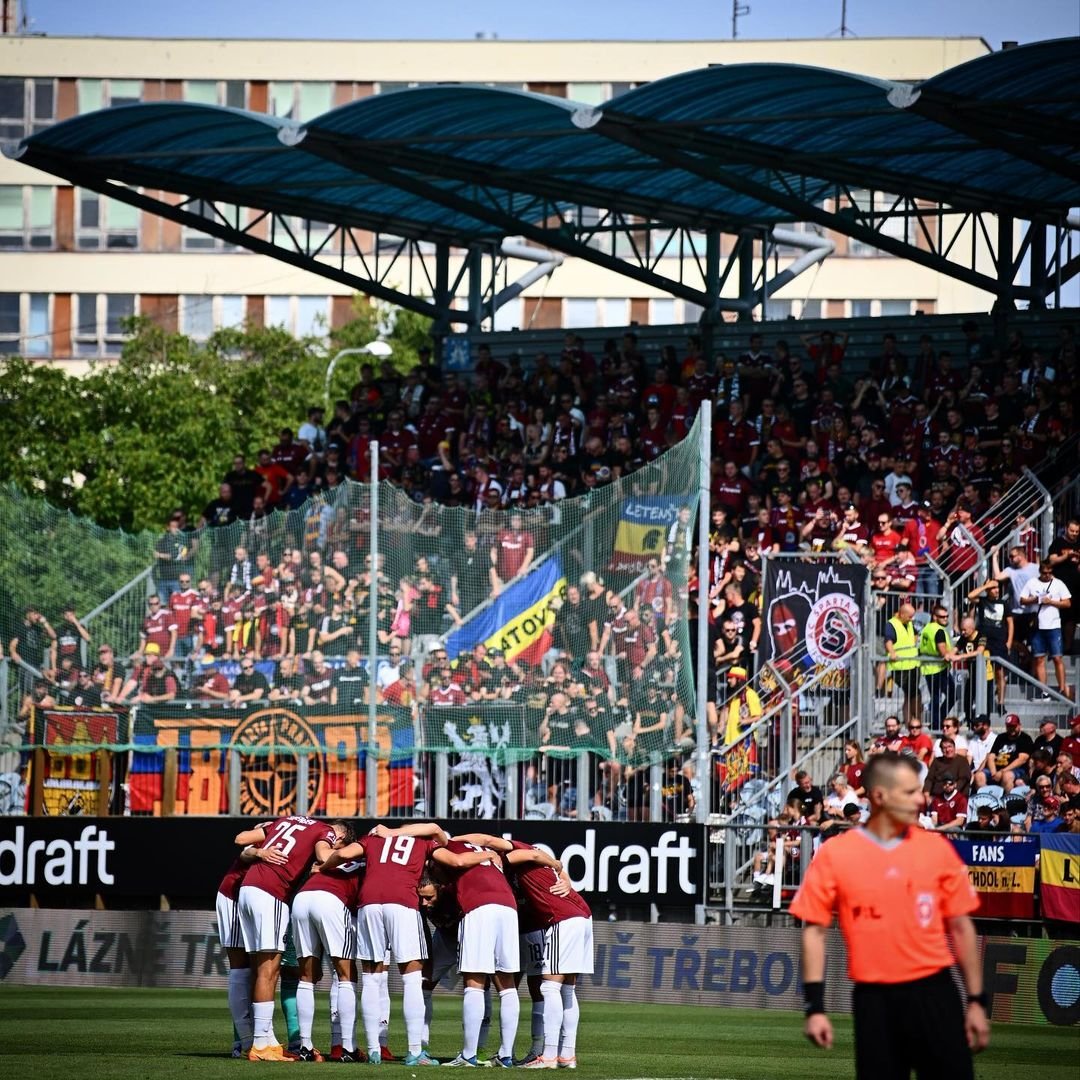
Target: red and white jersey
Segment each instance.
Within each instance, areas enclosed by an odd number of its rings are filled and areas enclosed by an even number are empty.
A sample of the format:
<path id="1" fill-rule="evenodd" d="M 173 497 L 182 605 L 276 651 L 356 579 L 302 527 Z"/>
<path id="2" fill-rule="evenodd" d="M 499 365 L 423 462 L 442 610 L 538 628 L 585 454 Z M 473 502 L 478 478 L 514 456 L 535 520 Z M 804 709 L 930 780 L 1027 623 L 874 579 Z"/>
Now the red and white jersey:
<path id="1" fill-rule="evenodd" d="M 237 855 L 229 867 L 218 888 L 218 893 L 234 901 L 238 899 L 239 892 L 249 868 L 253 864 L 243 861 L 240 855 Z"/>
<path id="2" fill-rule="evenodd" d="M 326 891 L 337 897 L 348 910 L 355 912 L 358 906 L 361 889 L 365 874 L 363 861 L 358 859 L 343 863 L 331 869 L 312 873 L 297 892 Z"/>
<path id="3" fill-rule="evenodd" d="M 173 592 L 169 599 L 169 607 L 176 625 L 178 635 L 183 638 L 194 631 L 191 625 L 192 611 L 199 601 L 199 595 L 196 590 L 189 588 Z"/>
<path id="4" fill-rule="evenodd" d="M 553 868 L 534 864 L 525 864 L 512 868 L 511 873 L 520 891 L 523 903 L 521 915 L 521 932 L 549 927 L 568 918 L 582 917 L 591 918 L 591 910 L 585 900 L 573 889 L 565 896 L 553 895 L 549 889 L 559 881 L 559 875 Z M 519 841 L 511 841 L 515 850 L 532 850 L 535 846 Z"/>
<path id="5" fill-rule="evenodd" d="M 849 546 L 864 546 L 868 544 L 870 536 L 870 530 L 858 520 L 854 524 L 850 524 L 845 521 L 841 525 L 837 538 Z"/>
<path id="6" fill-rule="evenodd" d="M 508 580 L 516 575 L 524 564 L 527 555 L 534 547 L 534 542 L 530 534 L 524 531 L 505 529 L 499 532 L 495 542 L 497 571 L 501 580 Z"/>
<path id="7" fill-rule="evenodd" d="M 480 907 L 491 904 L 508 907 L 517 910 L 517 903 L 504 871 L 501 857 L 493 855 L 494 862 L 485 863 L 460 871 L 455 882 L 457 903 L 464 915 Z M 460 854 L 471 851 L 486 850 L 462 841 L 452 840 L 445 846 L 448 851 Z"/>
<path id="8" fill-rule="evenodd" d="M 160 607 L 155 613 L 147 616 L 143 622 L 142 631 L 145 636 L 147 644 L 153 643 L 158 645 L 163 655 L 167 653 L 171 639 L 171 632 L 177 629 L 176 621 L 171 611 Z"/>
<path id="9" fill-rule="evenodd" d="M 438 844 L 432 840 L 409 836 L 384 837 L 369 835 L 361 839 L 365 852 L 367 868 L 360 894 L 360 905 L 391 903 L 418 910 L 419 902 L 416 890 L 428 858 Z"/>
<path id="10" fill-rule="evenodd" d="M 252 866 L 242 884 L 257 887 L 280 900 L 287 901 L 314 861 L 316 846 L 322 840 L 333 846 L 336 842 L 336 834 L 327 824 L 310 818 L 295 815 L 280 818 L 264 828 L 266 840 L 263 846 L 277 850 L 286 856 L 287 860 L 283 866 L 260 862 Z"/>
<path id="11" fill-rule="evenodd" d="M 459 684 L 452 681 L 448 685 L 433 687 L 430 691 L 429 700 L 432 705 L 465 705 L 467 701 L 466 695 Z"/>

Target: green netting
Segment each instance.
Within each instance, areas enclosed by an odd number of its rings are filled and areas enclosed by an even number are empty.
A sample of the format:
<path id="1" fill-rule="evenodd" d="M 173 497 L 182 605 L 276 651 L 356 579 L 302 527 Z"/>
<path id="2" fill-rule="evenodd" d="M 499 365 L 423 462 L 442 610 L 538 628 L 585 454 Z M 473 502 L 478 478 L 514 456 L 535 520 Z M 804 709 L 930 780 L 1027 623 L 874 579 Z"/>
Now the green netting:
<path id="1" fill-rule="evenodd" d="M 252 761 L 307 747 L 339 760 L 368 752 L 391 764 L 427 750 L 513 761 L 541 752 L 554 762 L 588 751 L 634 763 L 656 759 L 691 744 L 696 720 L 687 614 L 699 472 L 698 427 L 684 441 L 635 473 L 568 500 L 525 495 L 526 508 L 505 510 L 481 494 L 466 507 L 416 502 L 398 487 L 378 485 L 377 572 L 372 572 L 371 486 L 348 482 L 290 512 L 187 532 L 131 535 L 105 530 L 10 489 L 0 491 L 0 618 L 4 640 L 4 740 L 8 747 L 50 746 L 56 763 L 86 744 L 136 750 L 159 772 L 163 749 L 175 746 L 191 759 L 238 748 Z M 379 732 L 371 747 L 356 732 L 367 723 L 372 667 L 378 684 Z M 113 669 L 98 660 L 102 645 L 113 648 Z M 372 608 L 376 617 L 375 664 L 369 642 Z M 32 609 L 45 621 L 27 622 Z"/>

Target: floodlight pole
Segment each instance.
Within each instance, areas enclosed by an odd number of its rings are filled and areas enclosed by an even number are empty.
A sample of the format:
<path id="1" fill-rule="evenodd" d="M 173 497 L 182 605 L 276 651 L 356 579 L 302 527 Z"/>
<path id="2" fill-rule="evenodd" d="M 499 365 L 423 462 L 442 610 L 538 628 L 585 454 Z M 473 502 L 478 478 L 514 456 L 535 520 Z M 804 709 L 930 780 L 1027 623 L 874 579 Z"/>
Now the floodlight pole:
<path id="1" fill-rule="evenodd" d="M 378 817 L 378 772 L 377 703 L 376 699 L 378 646 L 378 576 L 379 532 L 378 525 L 379 503 L 379 445 L 377 439 L 370 443 L 371 466 L 370 487 L 370 527 L 369 534 L 370 576 L 368 643 L 369 666 L 368 705 L 368 731 L 365 776 L 366 782 L 366 814 L 373 819 Z"/>
<path id="2" fill-rule="evenodd" d="M 709 534 L 711 514 L 711 480 L 712 404 L 707 397 L 700 406 L 699 482 L 698 517 L 698 589 L 696 710 L 697 714 L 696 753 L 696 773 L 699 783 L 699 792 L 697 802 L 697 821 L 705 824 L 711 811 L 711 742 L 707 717 L 709 642 Z"/>

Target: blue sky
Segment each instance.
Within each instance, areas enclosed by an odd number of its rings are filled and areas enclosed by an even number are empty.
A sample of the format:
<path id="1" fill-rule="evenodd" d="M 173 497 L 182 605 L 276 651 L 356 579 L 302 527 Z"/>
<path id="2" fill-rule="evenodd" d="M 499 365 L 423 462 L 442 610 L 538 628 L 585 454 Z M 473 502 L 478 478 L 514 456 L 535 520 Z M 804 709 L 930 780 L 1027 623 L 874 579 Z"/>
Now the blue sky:
<path id="1" fill-rule="evenodd" d="M 410 4 L 377 3 L 370 0 L 187 0 L 183 3 L 156 4 L 133 0 L 24 0 L 33 30 L 55 36 L 84 35 L 155 37 L 244 37 L 370 39 L 470 39 L 483 32 L 505 39 L 726 39 L 731 37 L 731 3 L 727 0 L 592 0 L 546 0 L 516 4 L 501 0 L 415 0 Z M 847 24 L 860 37 L 921 36 L 980 36 L 996 49 L 1004 39 L 1023 42 L 1080 34 L 1080 3 L 1076 0 L 906 0 L 901 4 L 878 0 L 848 0 Z M 744 0 L 752 10 L 739 21 L 739 38 L 808 38 L 835 35 L 841 23 L 841 0 Z"/>

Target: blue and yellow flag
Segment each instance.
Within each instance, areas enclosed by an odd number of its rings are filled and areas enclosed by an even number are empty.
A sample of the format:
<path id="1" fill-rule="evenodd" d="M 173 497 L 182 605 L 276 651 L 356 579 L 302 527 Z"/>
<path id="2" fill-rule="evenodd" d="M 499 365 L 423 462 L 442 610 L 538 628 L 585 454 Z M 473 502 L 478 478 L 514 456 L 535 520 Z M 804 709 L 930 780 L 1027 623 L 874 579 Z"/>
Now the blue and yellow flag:
<path id="1" fill-rule="evenodd" d="M 671 525 L 676 521 L 679 508 L 687 503 L 686 497 L 670 496 L 642 496 L 624 500 L 618 523 L 613 553 L 610 566 L 612 570 L 642 570 L 649 557 L 661 554 L 664 550 Z"/>
<path id="2" fill-rule="evenodd" d="M 1041 847 L 1040 864 L 1042 911 L 1044 918 L 1080 923 L 1080 835 L 1068 833 L 1049 833 L 1041 835 Z"/>
<path id="3" fill-rule="evenodd" d="M 551 644 L 555 611 L 551 606 L 552 601 L 565 596 L 567 582 L 558 556 L 553 556 L 542 563 L 520 580 L 510 585 L 490 604 L 452 632 L 446 640 L 447 655 L 451 659 L 468 652 L 478 643 L 501 650 L 508 660 L 518 660 L 537 665 Z"/>

